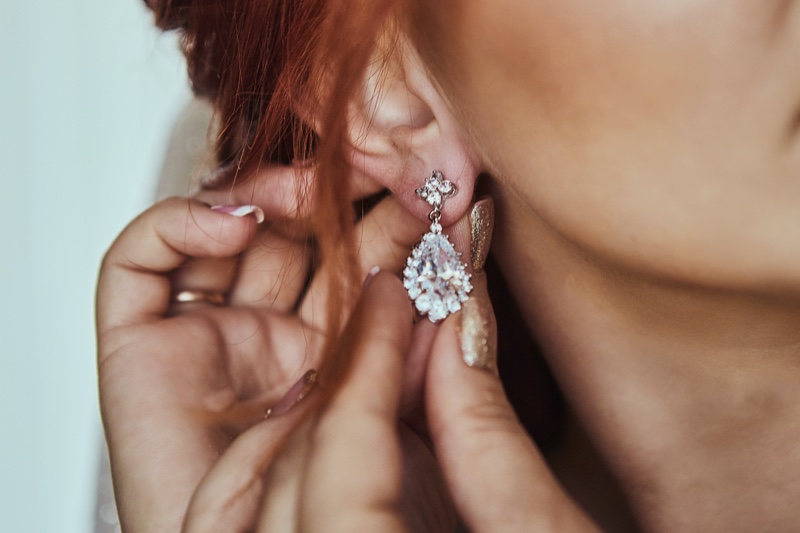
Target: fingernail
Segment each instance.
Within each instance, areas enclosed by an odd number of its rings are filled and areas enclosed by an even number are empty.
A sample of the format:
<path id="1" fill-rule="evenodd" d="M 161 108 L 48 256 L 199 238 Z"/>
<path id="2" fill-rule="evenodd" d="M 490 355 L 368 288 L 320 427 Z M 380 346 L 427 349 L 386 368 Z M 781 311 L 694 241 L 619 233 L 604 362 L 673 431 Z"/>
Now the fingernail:
<path id="1" fill-rule="evenodd" d="M 374 278 L 380 271 L 380 266 L 373 266 L 369 271 L 363 283 L 362 290 L 366 290 Z"/>
<path id="2" fill-rule="evenodd" d="M 318 373 L 314 370 L 309 370 L 302 376 L 298 382 L 293 385 L 280 401 L 270 408 L 265 411 L 265 418 L 274 418 L 283 415 L 289 411 L 309 394 L 314 389 L 317 384 Z"/>
<path id="3" fill-rule="evenodd" d="M 486 197 L 475 203 L 470 214 L 471 230 L 471 237 L 470 258 L 472 267 L 474 272 L 481 272 L 487 259 L 491 243 L 494 223 L 494 205 L 492 197 Z"/>
<path id="4" fill-rule="evenodd" d="M 496 356 L 497 352 L 496 335 L 496 323 L 493 314 L 488 306 L 479 304 L 479 298 L 471 298 L 463 304 L 456 327 L 461 347 L 463 360 L 470 367 L 482 369 L 492 372 L 496 371 Z"/>
<path id="5" fill-rule="evenodd" d="M 265 219 L 265 215 L 262 209 L 253 205 L 218 205 L 211 207 L 211 210 L 218 212 L 223 213 L 237 217 L 244 217 L 252 214 L 258 224 L 262 223 Z"/>

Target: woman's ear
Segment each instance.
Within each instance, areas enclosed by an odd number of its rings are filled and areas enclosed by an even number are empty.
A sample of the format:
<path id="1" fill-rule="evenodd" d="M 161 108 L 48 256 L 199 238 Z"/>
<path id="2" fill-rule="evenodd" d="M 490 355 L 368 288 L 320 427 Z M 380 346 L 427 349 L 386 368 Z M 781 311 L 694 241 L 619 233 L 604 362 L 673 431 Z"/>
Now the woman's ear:
<path id="1" fill-rule="evenodd" d="M 458 220 L 469 208 L 477 175 L 477 165 L 451 111 L 446 104 L 415 48 L 403 37 L 379 44 L 366 72 L 361 91 L 354 95 L 349 107 L 348 133 L 351 151 L 351 162 L 355 171 L 389 189 L 405 208 L 422 220 L 426 220 L 431 208 L 425 201 L 416 196 L 415 191 L 435 169 L 457 186 L 459 192 L 445 203 L 442 222 L 446 226 Z"/>

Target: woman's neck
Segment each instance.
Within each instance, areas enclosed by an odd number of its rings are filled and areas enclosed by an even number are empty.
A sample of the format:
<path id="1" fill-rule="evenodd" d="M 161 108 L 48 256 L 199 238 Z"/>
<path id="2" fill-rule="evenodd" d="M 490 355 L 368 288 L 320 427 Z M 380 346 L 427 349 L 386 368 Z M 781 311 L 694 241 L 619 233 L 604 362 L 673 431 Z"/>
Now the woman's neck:
<path id="1" fill-rule="evenodd" d="M 761 505 L 782 506 L 788 503 L 787 496 L 800 497 L 800 456 L 795 449 L 800 437 L 800 306 L 796 302 L 682 286 L 621 273 L 587 257 L 541 221 L 521 200 L 512 194 L 496 194 L 497 219 L 493 252 L 561 387 L 603 458 L 620 480 L 635 508 L 649 510 L 638 517 L 653 529 L 676 527 L 663 521 L 676 516 L 706 516 L 708 520 L 737 519 L 739 528 L 751 518 L 756 529 L 766 529 Z M 735 512 L 719 513 L 718 506 L 738 501 L 757 486 L 761 500 L 737 506 Z M 790 462 L 774 469 L 774 454 L 782 454 Z M 709 522 L 698 529 L 715 530 L 723 525 Z M 785 513 L 773 513 L 777 527 Z"/>

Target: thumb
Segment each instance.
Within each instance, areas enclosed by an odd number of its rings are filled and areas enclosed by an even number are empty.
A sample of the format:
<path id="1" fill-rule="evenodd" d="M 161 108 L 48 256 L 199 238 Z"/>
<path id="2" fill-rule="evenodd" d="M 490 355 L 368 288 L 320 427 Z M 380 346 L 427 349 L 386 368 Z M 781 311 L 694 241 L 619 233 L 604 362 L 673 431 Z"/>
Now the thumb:
<path id="1" fill-rule="evenodd" d="M 444 323 L 434 343 L 426 381 L 426 405 L 430 432 L 436 454 L 460 517 L 472 532 L 502 531 L 583 532 L 598 530 L 559 485 L 549 470 L 538 449 L 520 424 L 506 396 L 496 371 L 496 326 L 486 288 L 485 273 L 474 275 L 474 291 L 461 310 Z"/>

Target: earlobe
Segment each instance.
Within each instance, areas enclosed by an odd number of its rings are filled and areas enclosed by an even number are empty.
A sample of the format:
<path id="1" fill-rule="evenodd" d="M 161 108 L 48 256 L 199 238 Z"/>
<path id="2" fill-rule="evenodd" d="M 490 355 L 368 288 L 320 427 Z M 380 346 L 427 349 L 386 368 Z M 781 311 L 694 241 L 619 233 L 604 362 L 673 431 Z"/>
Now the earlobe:
<path id="1" fill-rule="evenodd" d="M 449 200 L 442 217 L 442 225 L 451 225 L 466 212 L 470 204 L 477 174 L 477 166 L 455 118 L 445 102 L 413 46 L 403 39 L 392 40 L 392 50 L 377 50 L 381 61 L 373 61 L 365 75 L 363 90 L 355 96 L 350 106 L 349 134 L 351 146 L 351 163 L 356 171 L 388 188 L 406 209 L 422 220 L 428 220 L 429 205 L 414 193 L 435 170 L 456 185 L 460 192 Z"/>

